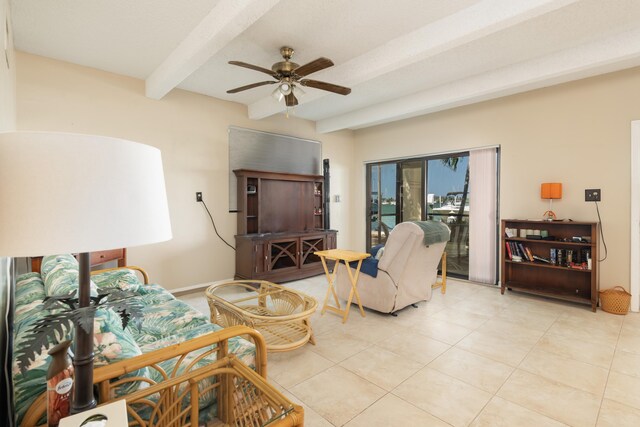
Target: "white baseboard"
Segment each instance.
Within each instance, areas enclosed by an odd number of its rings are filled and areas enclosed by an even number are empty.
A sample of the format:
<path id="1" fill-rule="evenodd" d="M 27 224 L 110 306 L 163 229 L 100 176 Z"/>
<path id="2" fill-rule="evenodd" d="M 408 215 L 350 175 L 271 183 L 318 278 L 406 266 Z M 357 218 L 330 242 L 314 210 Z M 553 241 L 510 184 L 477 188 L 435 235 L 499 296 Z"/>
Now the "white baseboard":
<path id="1" fill-rule="evenodd" d="M 221 279 L 223 280 L 209 282 L 182 287 L 181 288 L 169 289 L 167 290 L 170 292 L 175 296 L 176 296 L 201 290 L 205 291 L 204 290 L 213 284 L 233 280 L 232 278 L 227 279 Z"/>

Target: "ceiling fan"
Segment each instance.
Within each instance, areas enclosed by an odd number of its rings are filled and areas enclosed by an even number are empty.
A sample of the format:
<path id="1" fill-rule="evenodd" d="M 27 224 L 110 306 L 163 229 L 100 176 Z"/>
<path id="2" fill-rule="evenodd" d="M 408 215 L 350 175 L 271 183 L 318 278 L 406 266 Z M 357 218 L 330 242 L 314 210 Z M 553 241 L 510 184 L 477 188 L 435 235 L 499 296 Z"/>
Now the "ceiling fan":
<path id="1" fill-rule="evenodd" d="M 298 100 L 295 95 L 295 91 L 300 94 L 301 90 L 299 86 L 311 87 L 343 95 L 349 95 L 352 89 L 341 86 L 316 80 L 305 79 L 306 76 L 335 65 L 330 59 L 322 57 L 301 66 L 296 63 L 289 61 L 294 53 L 293 49 L 285 46 L 279 50 L 284 60 L 276 63 L 269 69 L 239 61 L 229 61 L 230 64 L 258 71 L 272 76 L 275 80 L 263 81 L 235 88 L 226 92 L 231 94 L 261 86 L 273 84 L 279 84 L 274 93 L 280 99 L 284 98 L 287 107 L 292 107 L 298 104 Z"/>

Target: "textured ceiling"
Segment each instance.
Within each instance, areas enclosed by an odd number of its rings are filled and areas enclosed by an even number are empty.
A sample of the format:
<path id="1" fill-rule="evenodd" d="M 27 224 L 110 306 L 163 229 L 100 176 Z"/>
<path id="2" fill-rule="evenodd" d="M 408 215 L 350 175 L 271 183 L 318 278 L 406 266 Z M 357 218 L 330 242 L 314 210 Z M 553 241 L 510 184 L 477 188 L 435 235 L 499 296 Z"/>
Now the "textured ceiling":
<path id="1" fill-rule="evenodd" d="M 319 132 L 364 127 L 634 66 L 640 65 L 640 0 L 394 0 L 128 0 L 13 0 L 11 4 L 16 48 L 23 51 L 146 80 L 148 96 L 159 98 L 175 87 L 248 105 L 248 116 L 257 120 L 284 111 L 284 106 L 271 97 L 272 85 L 230 95 L 225 90 L 270 78 L 258 72 L 228 65 L 232 59 L 268 68 L 280 59 L 279 48 L 285 44 L 296 49 L 295 62 L 302 64 L 322 56 L 331 58 L 336 65 L 309 77 L 351 87 L 353 92 L 345 97 L 310 88 L 294 111 L 297 116 L 316 121 Z"/>

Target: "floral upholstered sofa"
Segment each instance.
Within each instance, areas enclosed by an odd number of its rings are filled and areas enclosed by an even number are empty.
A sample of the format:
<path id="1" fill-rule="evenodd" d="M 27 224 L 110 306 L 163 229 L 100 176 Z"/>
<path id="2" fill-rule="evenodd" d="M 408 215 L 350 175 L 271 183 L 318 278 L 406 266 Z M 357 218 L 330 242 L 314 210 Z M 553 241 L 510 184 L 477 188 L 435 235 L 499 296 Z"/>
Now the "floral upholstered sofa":
<path id="1" fill-rule="evenodd" d="M 170 293 L 158 285 L 141 283 L 134 271 L 125 268 L 92 275 L 92 293 L 96 294 L 101 288 L 117 286 L 132 292 L 141 304 L 143 316 L 140 323 L 130 322 L 124 330 L 119 315 L 110 309 L 98 309 L 94 323 L 94 339 L 95 367 L 127 362 L 141 355 L 159 354 L 176 344 L 189 342 L 208 334 L 212 337 L 211 344 L 218 344 L 221 327 L 209 322 L 208 318 L 185 303 L 175 299 Z M 19 366 L 17 357 L 33 324 L 44 315 L 43 305 L 45 297 L 56 295 L 65 295 L 78 289 L 78 264 L 75 258 L 69 255 L 44 257 L 40 273 L 28 273 L 17 277 L 15 294 L 13 368 L 14 405 L 17 425 L 30 425 L 43 423 L 44 395 L 46 388 L 46 374 L 50 360 L 46 348 L 22 371 Z M 135 379 L 108 390 L 111 396 L 99 396 L 100 402 L 127 395 L 149 386 L 211 364 L 222 353 L 210 349 L 211 345 L 205 345 L 181 357 L 173 357 L 148 366 L 139 367 L 123 376 Z M 233 354 L 246 365 L 261 368 L 266 363 L 256 363 L 256 345 L 240 336 L 225 339 L 224 351 Z M 215 395 L 204 383 L 197 386 L 206 390 L 199 394 L 199 418 L 206 421 L 207 414 L 215 411 Z M 153 407 L 141 407 L 136 411 L 142 419 L 153 411 Z M 60 339 L 71 339 L 74 331 L 68 331 L 67 336 Z M 207 344 L 207 340 L 195 340 Z"/>

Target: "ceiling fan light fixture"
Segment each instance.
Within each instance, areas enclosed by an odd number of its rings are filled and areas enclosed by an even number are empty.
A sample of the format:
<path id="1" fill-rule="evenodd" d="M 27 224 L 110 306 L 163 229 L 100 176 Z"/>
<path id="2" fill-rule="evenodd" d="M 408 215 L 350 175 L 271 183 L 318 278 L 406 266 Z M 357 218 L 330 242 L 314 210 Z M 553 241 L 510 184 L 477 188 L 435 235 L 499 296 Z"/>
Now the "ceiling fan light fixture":
<path id="1" fill-rule="evenodd" d="M 301 86 L 302 85 L 293 85 L 292 88 L 292 90 L 298 99 L 302 99 L 306 94 L 306 91 L 303 90 Z"/>
<path id="2" fill-rule="evenodd" d="M 280 86 L 277 86 L 273 91 L 271 94 L 271 95 L 276 101 L 281 102 L 284 98 L 284 96 L 280 89 Z"/>
<path id="3" fill-rule="evenodd" d="M 282 95 L 286 95 L 284 96 L 291 94 L 292 90 L 293 90 L 292 85 L 288 82 L 284 81 L 286 82 L 282 82 L 279 86 L 279 89 Z"/>

